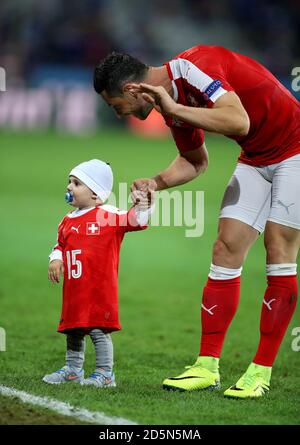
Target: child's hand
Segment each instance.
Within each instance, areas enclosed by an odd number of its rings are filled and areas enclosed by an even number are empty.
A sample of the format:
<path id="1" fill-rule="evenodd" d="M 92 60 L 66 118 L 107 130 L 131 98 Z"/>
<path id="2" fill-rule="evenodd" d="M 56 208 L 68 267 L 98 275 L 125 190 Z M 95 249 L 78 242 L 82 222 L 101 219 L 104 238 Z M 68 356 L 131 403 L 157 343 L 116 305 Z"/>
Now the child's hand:
<path id="1" fill-rule="evenodd" d="M 136 206 L 141 210 L 147 210 L 154 202 L 154 200 L 155 194 L 153 190 L 145 191 L 137 190 L 133 190 L 131 193 L 131 198 L 133 202 L 134 206 Z"/>
<path id="2" fill-rule="evenodd" d="M 54 283 L 56 282 L 59 283 L 60 275 L 63 275 L 64 271 L 64 268 L 63 261 L 57 259 L 50 262 L 48 270 L 48 277 L 51 282 Z"/>

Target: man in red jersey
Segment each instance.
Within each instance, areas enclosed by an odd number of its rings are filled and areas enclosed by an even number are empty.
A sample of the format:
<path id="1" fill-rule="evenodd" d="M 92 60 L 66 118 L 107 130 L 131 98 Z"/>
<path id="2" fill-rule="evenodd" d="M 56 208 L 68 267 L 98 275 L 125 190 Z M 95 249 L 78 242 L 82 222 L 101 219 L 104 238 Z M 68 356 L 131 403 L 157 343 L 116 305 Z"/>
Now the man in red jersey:
<path id="1" fill-rule="evenodd" d="M 171 165 L 152 178 L 136 179 L 132 186 L 133 190 L 162 190 L 190 181 L 205 171 L 208 165 L 208 156 L 204 141 L 204 130 L 222 134 L 235 140 L 242 148 L 236 168 L 225 192 L 221 207 L 217 240 L 214 244 L 209 276 L 203 291 L 201 316 L 202 330 L 200 353 L 194 365 L 178 376 L 164 380 L 163 385 L 165 389 L 185 391 L 207 389 L 216 389 L 220 388 L 219 360 L 226 333 L 238 307 L 242 266 L 248 251 L 260 233 L 265 232 L 267 286 L 262 305 L 259 346 L 251 364 L 236 384 L 225 391 L 224 395 L 237 398 L 261 397 L 269 390 L 272 367 L 282 340 L 295 309 L 298 294 L 296 264 L 300 240 L 300 104 L 267 69 L 252 59 L 217 46 L 194 46 L 160 67 L 149 67 L 127 54 L 113 53 L 104 58 L 95 69 L 94 88 L 115 111 L 118 117 L 131 114 L 145 120 L 154 107 L 159 111 L 170 128 L 179 153 Z"/>

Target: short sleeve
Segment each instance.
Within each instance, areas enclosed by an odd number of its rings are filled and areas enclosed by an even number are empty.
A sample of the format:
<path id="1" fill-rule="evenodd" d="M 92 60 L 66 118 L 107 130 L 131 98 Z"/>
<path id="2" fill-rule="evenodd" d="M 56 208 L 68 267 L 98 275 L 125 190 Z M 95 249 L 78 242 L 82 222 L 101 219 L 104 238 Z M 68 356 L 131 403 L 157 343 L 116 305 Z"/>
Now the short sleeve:
<path id="1" fill-rule="evenodd" d="M 147 228 L 147 224 L 142 223 L 142 226 L 141 224 L 134 207 L 131 207 L 128 212 L 124 212 L 123 214 L 119 215 L 119 227 L 125 232 L 129 232 L 143 230 Z"/>
<path id="2" fill-rule="evenodd" d="M 204 142 L 204 134 L 203 130 L 197 128 L 191 127 L 171 127 L 171 132 L 174 140 L 179 151 L 183 153 L 184 152 L 196 149 L 202 146 Z"/>
<path id="3" fill-rule="evenodd" d="M 65 221 L 65 217 L 60 223 L 58 227 L 58 230 L 57 241 L 51 252 L 49 256 L 50 261 L 56 259 L 62 259 L 62 255 L 64 248 L 64 243 L 63 230 Z"/>
<path id="4" fill-rule="evenodd" d="M 197 53 L 188 58 L 190 60 L 182 60 L 182 64 L 185 66 L 186 72 L 186 81 L 191 85 L 202 93 L 203 97 L 206 102 L 208 107 L 211 108 L 218 99 L 223 95 L 231 91 L 234 91 L 234 89 L 228 80 L 228 59 L 222 47 L 213 47 L 211 48 L 206 48 L 197 55 Z"/>

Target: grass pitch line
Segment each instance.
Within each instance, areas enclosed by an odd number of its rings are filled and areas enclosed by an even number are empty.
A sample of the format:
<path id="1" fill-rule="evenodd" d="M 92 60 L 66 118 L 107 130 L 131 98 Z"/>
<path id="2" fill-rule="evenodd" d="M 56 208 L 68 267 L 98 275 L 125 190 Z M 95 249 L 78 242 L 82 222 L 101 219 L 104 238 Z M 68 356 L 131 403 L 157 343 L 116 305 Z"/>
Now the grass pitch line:
<path id="1" fill-rule="evenodd" d="M 110 417 L 100 412 L 92 411 L 82 408 L 74 407 L 68 403 L 46 397 L 36 396 L 26 392 L 18 390 L 17 389 L 0 385 L 0 395 L 19 398 L 22 402 L 52 410 L 61 415 L 68 416 L 87 422 L 102 425 L 133 425 L 137 424 L 125 418 L 115 417 Z"/>

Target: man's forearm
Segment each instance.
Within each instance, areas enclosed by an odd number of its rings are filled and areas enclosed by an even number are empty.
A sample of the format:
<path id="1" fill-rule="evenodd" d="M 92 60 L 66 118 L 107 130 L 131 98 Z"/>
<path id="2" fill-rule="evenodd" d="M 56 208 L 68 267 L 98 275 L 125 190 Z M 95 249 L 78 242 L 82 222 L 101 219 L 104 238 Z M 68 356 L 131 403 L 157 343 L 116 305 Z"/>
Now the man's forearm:
<path id="1" fill-rule="evenodd" d="M 243 136 L 247 135 L 249 128 L 249 120 L 246 113 L 241 112 L 234 107 L 229 106 L 227 107 L 206 108 L 188 107 L 177 103 L 172 116 L 189 124 L 195 127 L 199 127 L 204 130 L 230 136 L 230 135 Z"/>
<path id="2" fill-rule="evenodd" d="M 157 184 L 157 190 L 161 190 L 173 187 L 182 184 L 186 183 L 190 181 L 196 177 L 206 169 L 206 164 L 202 169 L 200 165 L 198 168 L 190 163 L 182 156 L 178 156 L 171 164 L 169 167 L 154 177 L 153 178 Z"/>

